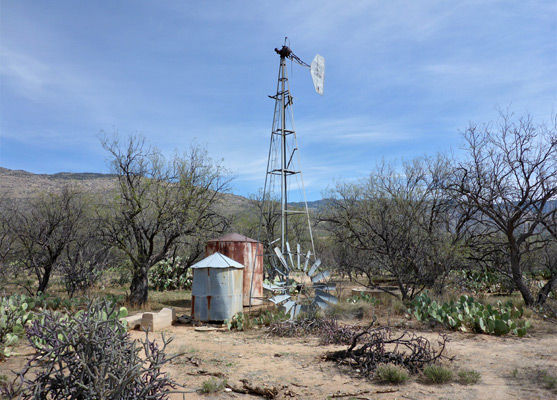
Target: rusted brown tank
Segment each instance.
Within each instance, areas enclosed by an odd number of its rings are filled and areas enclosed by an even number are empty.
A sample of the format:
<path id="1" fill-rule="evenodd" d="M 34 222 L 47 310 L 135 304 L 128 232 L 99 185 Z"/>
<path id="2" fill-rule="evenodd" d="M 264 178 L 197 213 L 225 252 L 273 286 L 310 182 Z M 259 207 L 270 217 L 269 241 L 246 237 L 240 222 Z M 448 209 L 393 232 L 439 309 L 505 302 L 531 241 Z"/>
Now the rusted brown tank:
<path id="1" fill-rule="evenodd" d="M 243 278 L 243 305 L 248 307 L 250 300 L 250 287 L 253 274 L 252 303 L 252 305 L 262 304 L 263 290 L 263 245 L 255 240 L 237 233 L 231 233 L 219 238 L 208 241 L 206 245 L 205 254 L 207 256 L 218 252 L 245 266 Z"/>

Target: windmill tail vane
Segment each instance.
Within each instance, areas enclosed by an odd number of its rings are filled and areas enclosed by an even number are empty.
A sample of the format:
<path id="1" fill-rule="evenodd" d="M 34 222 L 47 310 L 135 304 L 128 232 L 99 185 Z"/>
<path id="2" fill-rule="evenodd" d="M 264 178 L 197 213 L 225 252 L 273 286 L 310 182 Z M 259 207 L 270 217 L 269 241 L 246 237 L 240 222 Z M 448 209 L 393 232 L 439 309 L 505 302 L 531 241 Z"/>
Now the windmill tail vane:
<path id="1" fill-rule="evenodd" d="M 299 65 L 310 69 L 310 71 L 316 92 L 321 95 L 325 94 L 324 93 L 324 86 L 325 64 L 325 59 L 321 55 L 317 54 L 314 58 L 311 64 L 308 64 L 302 60 L 285 44 L 281 49 L 275 48 L 275 52 L 280 55 L 281 59 L 285 59 L 287 58 L 291 60 Z M 285 43 L 287 39 L 286 37 Z"/>

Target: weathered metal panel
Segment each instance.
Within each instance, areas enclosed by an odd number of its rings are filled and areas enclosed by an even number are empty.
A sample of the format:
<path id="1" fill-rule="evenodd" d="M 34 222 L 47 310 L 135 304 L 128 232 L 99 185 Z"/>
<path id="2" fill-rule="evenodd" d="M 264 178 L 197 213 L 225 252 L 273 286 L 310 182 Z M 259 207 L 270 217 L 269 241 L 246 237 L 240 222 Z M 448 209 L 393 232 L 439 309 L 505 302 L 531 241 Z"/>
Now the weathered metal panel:
<path id="1" fill-rule="evenodd" d="M 243 269 L 235 268 L 209 268 L 199 268 L 193 269 L 192 300 L 192 318 L 201 321 L 220 321 L 231 318 L 237 313 L 243 311 Z"/>
<path id="2" fill-rule="evenodd" d="M 255 240 L 237 233 L 233 233 L 207 242 L 206 247 L 206 257 L 217 252 L 218 252 L 244 265 L 243 282 L 243 305 L 248 306 L 250 302 L 250 288 L 252 284 L 252 274 L 253 276 L 253 286 L 251 289 L 252 305 L 262 304 L 263 290 L 263 244 L 259 243 Z"/>

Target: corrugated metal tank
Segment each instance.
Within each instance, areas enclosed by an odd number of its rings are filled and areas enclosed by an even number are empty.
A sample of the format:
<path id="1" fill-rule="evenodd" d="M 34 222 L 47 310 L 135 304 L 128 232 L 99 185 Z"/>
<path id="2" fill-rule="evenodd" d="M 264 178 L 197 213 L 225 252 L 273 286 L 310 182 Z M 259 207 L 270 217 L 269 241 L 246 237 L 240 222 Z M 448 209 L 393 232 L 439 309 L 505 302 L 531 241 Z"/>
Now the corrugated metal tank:
<path id="1" fill-rule="evenodd" d="M 219 252 L 245 266 L 244 272 L 243 293 L 243 306 L 249 306 L 250 296 L 250 290 L 252 275 L 253 273 L 253 279 L 252 298 L 252 305 L 264 304 L 262 299 L 263 295 L 263 244 L 259 243 L 255 240 L 237 233 L 231 233 L 219 238 L 208 241 L 205 250 L 206 256 Z M 257 254 L 257 261 L 255 259 Z"/>
<path id="2" fill-rule="evenodd" d="M 221 321 L 232 318 L 235 314 L 243 311 L 243 265 L 217 252 L 197 263 L 191 267 L 193 272 L 192 295 L 192 318 L 199 321 Z"/>

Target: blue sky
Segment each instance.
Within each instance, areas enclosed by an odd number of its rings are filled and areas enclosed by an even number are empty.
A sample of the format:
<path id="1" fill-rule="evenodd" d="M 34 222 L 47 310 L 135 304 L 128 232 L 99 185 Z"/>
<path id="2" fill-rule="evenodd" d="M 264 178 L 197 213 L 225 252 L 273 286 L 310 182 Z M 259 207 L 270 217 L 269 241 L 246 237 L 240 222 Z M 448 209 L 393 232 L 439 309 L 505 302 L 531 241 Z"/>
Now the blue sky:
<path id="1" fill-rule="evenodd" d="M 459 149 L 460 133 L 472 122 L 484 123 L 498 118 L 496 107 L 511 108 L 518 116 L 529 112 L 537 122 L 548 121 L 557 109 L 557 1 L 348 1 L 88 1 L 4 1 L 0 3 L 0 166 L 38 173 L 75 172 L 108 172 L 105 155 L 97 137 L 100 131 L 143 135 L 167 155 L 186 149 L 194 139 L 237 175 L 232 192 L 246 196 L 263 186 L 274 104 L 267 96 L 275 93 L 279 59 L 274 51 L 288 35 L 293 52 L 309 64 L 317 52 L 326 58 L 325 96 L 316 95 L 308 71 L 295 65 L 289 71 L 290 85 L 295 101 L 293 109 L 308 199 L 319 199 L 322 190 L 339 180 L 363 178 L 380 160 L 408 159 L 425 154 Z"/>

